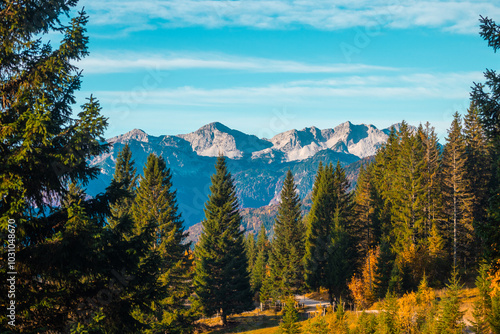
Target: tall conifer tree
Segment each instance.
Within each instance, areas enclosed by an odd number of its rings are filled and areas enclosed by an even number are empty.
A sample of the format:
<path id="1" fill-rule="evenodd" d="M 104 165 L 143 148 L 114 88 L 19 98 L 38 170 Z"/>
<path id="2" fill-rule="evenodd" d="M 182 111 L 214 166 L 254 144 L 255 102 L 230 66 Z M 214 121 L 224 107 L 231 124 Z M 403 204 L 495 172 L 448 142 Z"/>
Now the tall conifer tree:
<path id="1" fill-rule="evenodd" d="M 316 289 L 323 287 L 328 290 L 330 302 L 344 294 L 347 288 L 347 281 L 353 272 L 355 259 L 355 243 L 352 237 L 352 228 L 353 206 L 352 194 L 348 193 L 349 184 L 342 169 L 338 163 L 335 170 L 331 164 L 325 167 L 320 166 L 317 173 L 313 193 L 313 204 L 309 216 L 307 236 L 305 262 L 306 282 L 310 288 Z"/>
<path id="2" fill-rule="evenodd" d="M 491 263 L 500 257 L 500 231 L 498 227 L 500 224 L 500 194 L 499 190 L 500 186 L 500 76 L 494 69 L 487 69 L 484 75 L 486 80 L 485 84 L 479 83 L 475 83 L 471 95 L 472 100 L 479 111 L 479 117 L 488 140 L 493 144 L 490 153 L 492 164 L 491 180 L 489 186 L 488 203 L 487 214 L 481 228 L 482 243 L 484 244 L 484 257 Z M 488 42 L 488 46 L 492 47 L 495 52 L 500 48 L 500 40 L 498 37 L 500 33 L 500 27 L 491 19 L 487 17 L 481 17 L 480 36 Z"/>
<path id="3" fill-rule="evenodd" d="M 440 164 L 440 149 L 437 136 L 432 126 L 427 122 L 424 126 L 419 127 L 417 135 L 422 146 L 423 154 L 423 160 L 422 183 L 424 188 L 425 198 L 423 205 L 423 211 L 425 218 L 423 230 L 423 237 L 429 237 L 433 226 L 438 224 L 439 220 L 440 204 L 441 206 L 440 196 L 439 177 L 438 179 Z"/>
<path id="4" fill-rule="evenodd" d="M 272 242 L 272 253 L 270 258 L 271 274 L 276 287 L 284 295 L 298 291 L 303 285 L 304 270 L 302 261 L 305 253 L 305 234 L 304 227 L 302 223 L 300 199 L 296 191 L 293 175 L 289 169 L 286 175 L 281 194 L 281 200 L 274 226 L 274 238 Z"/>
<path id="5" fill-rule="evenodd" d="M 78 322 L 79 301 L 96 297 L 97 292 L 110 281 L 109 264 L 113 259 L 98 251 L 106 248 L 102 235 L 109 196 L 102 195 L 88 201 L 84 198 L 65 208 L 60 201 L 68 194 L 68 186 L 72 181 L 83 186 L 99 173 L 99 168 L 90 166 L 89 161 L 106 150 L 102 137 L 108 121 L 101 115 L 99 103 L 92 97 L 79 108 L 72 108 L 76 102 L 75 95 L 81 84 L 81 72 L 73 65 L 88 54 L 85 32 L 87 17 L 84 12 L 77 13 L 69 22 L 60 22 L 60 15 L 70 16 L 77 0 L 59 0 L 55 1 L 4 1 L 0 3 L 0 95 L 0 122 L 2 129 L 0 133 L 0 199 L 0 230 L 5 233 L 10 218 L 16 221 L 16 285 L 23 288 L 16 291 L 16 330 L 27 332 L 54 331 L 61 332 L 69 330 L 69 322 Z M 43 43 L 47 33 L 60 33 L 60 42 Z M 81 241 L 85 247 L 80 249 L 71 243 L 80 232 L 87 234 Z M 1 247 L 0 257 L 5 258 L 5 248 Z M 102 306 L 104 312 L 108 312 L 110 304 Z"/>
<path id="6" fill-rule="evenodd" d="M 361 259 L 367 258 L 368 262 L 368 267 L 371 272 L 372 263 L 367 255 L 371 249 L 375 247 L 379 241 L 381 232 L 379 217 L 379 209 L 377 206 L 377 201 L 376 190 L 374 186 L 372 177 L 373 169 L 373 165 L 368 165 L 368 167 L 361 166 L 360 170 L 354 199 L 355 201 L 355 211 L 356 215 L 353 227 L 353 235 L 357 235 L 358 245 L 358 250 Z M 373 283 L 370 275 L 370 280 L 369 284 L 371 289 Z"/>
<path id="7" fill-rule="evenodd" d="M 251 273 L 253 269 L 254 264 L 256 260 L 257 255 L 257 251 L 256 247 L 255 237 L 253 233 L 249 233 L 244 237 L 244 241 L 245 249 L 248 261 L 248 272 Z"/>
<path id="8" fill-rule="evenodd" d="M 486 241 L 490 237 L 484 234 L 489 232 L 487 228 L 485 230 L 489 195 L 489 185 L 492 177 L 491 146 L 480 121 L 479 113 L 478 109 L 472 102 L 464 118 L 464 133 L 465 147 L 467 178 L 469 182 L 469 187 L 471 195 L 472 214 L 473 224 L 476 236 L 474 247 L 479 250 L 480 246 L 482 240 Z"/>
<path id="9" fill-rule="evenodd" d="M 241 219 L 238 209 L 238 202 L 235 189 L 231 175 L 227 169 L 224 157 L 219 156 L 215 167 L 217 172 L 211 177 L 212 184 L 208 201 L 205 206 L 205 219 L 203 223 L 203 231 L 195 250 L 196 263 L 194 284 L 196 293 L 206 315 L 220 314 L 223 325 L 227 326 L 227 315 L 252 309 L 252 297 L 247 266 L 248 266 L 243 241 L 243 233 L 240 229 Z"/>
<path id="10" fill-rule="evenodd" d="M 120 198 L 114 203 L 110 204 L 111 215 L 108 220 L 111 227 L 116 230 L 117 233 L 128 234 L 132 223 L 132 215 L 131 211 L 134 200 L 137 180 L 136 170 L 134 167 L 134 163 L 129 145 L 127 143 L 119 153 L 118 153 L 115 165 L 115 172 L 112 181 L 113 185 L 122 191 Z M 123 237 L 127 237 L 125 234 Z"/>
<path id="11" fill-rule="evenodd" d="M 469 191 L 469 182 L 467 177 L 466 162 L 466 149 L 463 135 L 460 115 L 455 112 L 451 127 L 448 132 L 447 142 L 443 154 L 443 166 L 442 171 L 443 183 L 444 211 L 448 224 L 449 239 L 451 240 L 454 267 L 458 264 L 458 260 L 464 260 L 469 256 L 473 240 L 472 209 L 471 195 Z"/>
<path id="12" fill-rule="evenodd" d="M 266 279 L 267 275 L 269 258 L 270 249 L 270 245 L 266 235 L 266 231 L 264 226 L 262 225 L 259 231 L 258 236 L 256 247 L 256 257 L 255 264 L 252 271 L 250 280 L 253 290 L 260 293 L 263 284 Z"/>
<path id="13" fill-rule="evenodd" d="M 147 326 L 154 332 L 187 333 L 191 325 L 191 321 L 188 310 L 185 305 L 190 293 L 189 284 L 189 264 L 188 251 L 190 244 L 184 242 L 186 236 L 176 200 L 176 193 L 172 188 L 172 176 L 163 158 L 151 153 L 144 168 L 144 175 L 140 180 L 132 210 L 135 223 L 135 241 L 143 246 L 139 267 L 136 274 L 136 280 L 140 282 L 141 288 L 135 297 L 142 299 L 134 313 L 134 317 Z"/>

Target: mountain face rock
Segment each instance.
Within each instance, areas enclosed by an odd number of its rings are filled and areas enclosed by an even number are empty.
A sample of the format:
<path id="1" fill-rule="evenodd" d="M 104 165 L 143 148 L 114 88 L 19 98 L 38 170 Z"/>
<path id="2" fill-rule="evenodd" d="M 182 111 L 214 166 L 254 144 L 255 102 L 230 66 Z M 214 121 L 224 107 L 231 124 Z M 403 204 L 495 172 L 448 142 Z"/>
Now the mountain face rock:
<path id="1" fill-rule="evenodd" d="M 190 143 L 192 148 L 198 155 L 214 157 L 221 153 L 231 159 L 243 158 L 243 156 L 250 155 L 255 151 L 259 151 L 268 148 L 272 146 L 269 142 L 261 139 L 253 135 L 248 135 L 236 130 L 233 130 L 218 122 L 214 122 L 204 126 L 193 133 L 177 135 L 183 139 Z"/>
<path id="2" fill-rule="evenodd" d="M 273 157 L 280 158 L 284 161 L 297 161 L 306 159 L 314 156 L 317 152 L 327 149 L 341 153 L 352 154 L 360 158 L 364 158 L 375 154 L 378 148 L 387 141 L 389 131 L 380 130 L 372 125 L 354 125 L 350 122 L 345 122 L 332 129 L 327 129 L 321 130 L 315 127 L 305 128 L 301 130 L 292 130 L 281 133 L 273 137 L 270 141 L 273 145 L 272 148 L 252 153 L 256 159 L 265 157 L 269 159 Z"/>
<path id="3" fill-rule="evenodd" d="M 137 172 L 141 174 L 150 152 L 163 156 L 173 175 L 172 182 L 177 191 L 177 197 L 180 211 L 187 227 L 191 226 L 201 221 L 204 216 L 203 209 L 209 193 L 210 177 L 213 173 L 216 158 L 220 153 L 227 157 L 228 167 L 234 178 L 240 205 L 246 208 L 256 208 L 277 203 L 286 171 L 290 169 L 294 175 L 299 194 L 303 199 L 311 190 L 319 162 L 336 164 L 338 160 L 343 167 L 357 162 L 361 159 L 375 154 L 377 149 L 388 139 L 389 129 L 379 130 L 372 125 L 354 125 L 348 121 L 332 129 L 320 129 L 313 127 L 281 133 L 270 139 L 263 139 L 231 129 L 220 123 L 215 122 L 206 125 L 194 132 L 175 136 L 152 136 L 141 130 L 135 129 L 127 133 L 107 140 L 110 145 L 110 151 L 92 160 L 91 165 L 100 165 L 101 173 L 97 179 L 90 182 L 87 187 L 87 193 L 92 196 L 104 191 L 111 181 L 113 175 L 117 154 L 125 144 L 129 144 Z"/>

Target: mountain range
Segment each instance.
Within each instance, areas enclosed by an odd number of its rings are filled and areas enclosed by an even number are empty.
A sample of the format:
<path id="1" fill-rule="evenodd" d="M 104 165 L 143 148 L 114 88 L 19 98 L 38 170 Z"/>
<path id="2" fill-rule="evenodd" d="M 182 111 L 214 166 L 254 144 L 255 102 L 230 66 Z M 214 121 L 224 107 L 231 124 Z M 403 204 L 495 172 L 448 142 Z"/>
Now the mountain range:
<path id="1" fill-rule="evenodd" d="M 172 181 L 177 193 L 178 204 L 187 228 L 203 220 L 204 215 L 203 207 L 209 193 L 210 177 L 215 171 L 214 167 L 216 158 L 219 154 L 226 156 L 228 167 L 234 178 L 240 205 L 244 208 L 257 208 L 278 203 L 280 192 L 286 171 L 290 169 L 294 175 L 299 195 L 303 198 L 311 191 L 316 170 L 320 161 L 327 163 L 339 161 L 341 165 L 348 168 L 348 174 L 354 186 L 361 159 L 367 159 L 375 154 L 378 148 L 386 142 L 391 127 L 399 128 L 399 124 L 380 130 L 372 125 L 343 123 L 332 129 L 305 128 L 301 130 L 290 130 L 276 135 L 270 139 L 260 138 L 232 129 L 218 122 L 205 125 L 192 133 L 175 135 L 153 136 L 139 129 L 108 139 L 110 151 L 93 159 L 90 164 L 100 166 L 101 173 L 97 179 L 90 182 L 87 187 L 88 194 L 92 196 L 103 191 L 109 184 L 113 175 L 117 155 L 126 143 L 130 146 L 138 173 L 142 174 L 142 169 L 150 152 L 163 156 L 173 175 Z"/>

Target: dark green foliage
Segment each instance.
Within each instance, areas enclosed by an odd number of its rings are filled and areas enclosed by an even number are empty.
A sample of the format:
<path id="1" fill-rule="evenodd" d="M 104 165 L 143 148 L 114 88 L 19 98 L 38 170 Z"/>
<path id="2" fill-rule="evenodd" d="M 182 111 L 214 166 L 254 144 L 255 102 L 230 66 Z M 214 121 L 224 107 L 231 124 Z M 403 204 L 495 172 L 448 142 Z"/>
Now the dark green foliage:
<path id="1" fill-rule="evenodd" d="M 472 196 L 469 190 L 469 179 L 467 179 L 465 142 L 462 131 L 461 119 L 459 114 L 455 113 L 451 127 L 448 131 L 447 143 L 444 150 L 443 155 L 442 181 L 443 197 L 444 201 L 443 212 L 447 223 L 446 234 L 450 237 L 449 242 L 453 248 L 453 264 L 456 266 L 458 262 L 463 263 L 470 256 L 473 245 L 472 204 Z"/>
<path id="2" fill-rule="evenodd" d="M 209 199 L 205 206 L 205 219 L 203 223 L 203 232 L 195 249 L 196 262 L 194 283 L 196 294 L 205 314 L 210 315 L 220 312 L 223 324 L 227 326 L 227 315 L 252 309 L 252 296 L 247 269 L 248 264 L 243 243 L 243 231 L 240 230 L 241 218 L 238 211 L 238 203 L 231 175 L 227 170 L 224 157 L 219 155 L 216 166 L 216 173 L 212 176 Z"/>
<path id="3" fill-rule="evenodd" d="M 394 235 L 394 242 L 393 247 L 398 254 L 408 250 L 410 246 L 418 244 L 419 238 L 423 233 L 425 223 L 425 216 L 423 208 L 423 204 L 426 196 L 422 181 L 424 169 L 423 149 L 421 143 L 416 136 L 412 134 L 407 124 L 403 122 L 400 132 L 400 142 L 397 165 L 396 166 L 396 176 L 393 181 L 393 188 L 391 192 L 392 222 L 392 232 Z"/>
<path id="4" fill-rule="evenodd" d="M 439 178 L 440 160 L 440 149 L 437 136 L 433 128 L 428 121 L 424 126 L 419 126 L 417 134 L 417 140 L 421 143 L 423 159 L 424 164 L 422 170 L 421 180 L 425 197 L 422 204 L 422 209 L 424 217 L 425 217 L 421 234 L 422 238 L 430 237 L 432 228 L 437 225 L 440 219 L 440 207 L 441 203 Z"/>
<path id="5" fill-rule="evenodd" d="M 123 194 L 116 202 L 110 204 L 111 217 L 107 220 L 109 224 L 117 233 L 121 233 L 125 237 L 130 228 L 131 220 L 132 217 L 131 210 L 135 195 L 135 191 L 137 180 L 136 170 L 134 167 L 134 163 L 129 145 L 127 143 L 119 153 L 118 153 L 115 166 L 115 171 L 112 182 L 112 186 L 122 190 Z"/>
<path id="6" fill-rule="evenodd" d="M 302 288 L 304 278 L 303 259 L 305 252 L 305 234 L 304 227 L 302 223 L 300 199 L 297 193 L 292 173 L 288 170 L 281 193 L 281 200 L 274 226 L 274 238 L 272 242 L 272 251 L 270 256 L 271 276 L 278 294 L 283 295 L 296 292 Z"/>
<path id="7" fill-rule="evenodd" d="M 274 293 L 273 287 L 273 283 L 270 276 L 266 276 L 263 282 L 259 292 L 259 299 L 260 303 L 264 304 L 266 303 L 273 297 Z"/>
<path id="8" fill-rule="evenodd" d="M 375 247 L 380 239 L 381 235 L 381 231 L 379 217 L 378 194 L 373 182 L 373 165 L 369 165 L 366 167 L 361 165 L 354 199 L 355 201 L 355 222 L 353 228 L 354 233 L 358 236 L 358 243 L 362 259 L 368 252 L 368 250 Z"/>
<path id="9" fill-rule="evenodd" d="M 189 333 L 191 320 L 185 304 L 190 293 L 188 281 L 189 277 L 189 265 L 188 252 L 190 244 L 184 242 L 185 237 L 183 223 L 179 214 L 176 199 L 176 195 L 172 188 L 171 180 L 172 176 L 162 157 L 150 154 L 144 169 L 144 177 L 140 180 L 132 210 L 135 223 L 134 234 L 135 242 L 141 245 L 142 252 L 139 265 L 135 274 L 140 287 L 134 296 L 138 304 L 134 312 L 134 317 L 149 328 L 152 332 Z"/>
<path id="10" fill-rule="evenodd" d="M 391 281 L 392 273 L 394 266 L 394 255 L 393 255 L 387 238 L 382 238 L 380 246 L 380 251 L 377 258 L 377 266 L 375 272 L 375 280 L 374 278 L 375 292 L 376 296 L 381 299 L 386 295 Z"/>
<path id="11" fill-rule="evenodd" d="M 308 224 L 305 262 L 306 282 L 310 288 L 317 289 L 322 286 L 328 290 L 331 303 L 334 296 L 339 297 L 345 293 L 347 286 L 347 281 L 352 275 L 356 258 L 355 248 L 356 244 L 352 235 L 352 227 L 353 205 L 352 194 L 347 192 L 349 185 L 342 168 L 338 163 L 335 169 L 330 165 L 325 167 L 319 166 L 313 191 L 313 203 L 308 218 Z"/>
<path id="12" fill-rule="evenodd" d="M 253 233 L 248 233 L 244 238 L 245 251 L 247 256 L 248 262 L 248 272 L 251 273 L 253 269 L 257 255 L 255 237 Z"/>
<path id="13" fill-rule="evenodd" d="M 475 83 L 471 94 L 471 98 L 479 113 L 479 118 L 488 139 L 491 144 L 490 157 L 492 162 L 491 167 L 491 178 L 489 184 L 488 202 L 487 213 L 483 222 L 478 226 L 478 230 L 484 249 L 483 255 L 489 263 L 493 263 L 496 259 L 500 258 L 500 234 L 497 227 L 500 223 L 500 192 L 498 191 L 500 183 L 500 81 L 500 77 L 494 70 L 488 69 L 484 74 L 486 79 L 485 84 L 479 83 Z M 489 46 L 496 52 L 500 46 L 499 41 L 499 35 L 500 27 L 491 19 L 487 17 L 481 17 L 481 30 L 480 35 L 487 41 Z"/>
<path id="14" fill-rule="evenodd" d="M 24 287 L 16 292 L 17 327 L 8 329 L 26 332 L 67 331 L 83 317 L 83 313 L 98 313 L 87 306 L 87 300 L 93 300 L 112 280 L 111 269 L 121 263 L 117 252 L 107 249 L 109 235 L 104 226 L 109 202 L 113 194 L 108 193 L 88 200 L 69 183 L 84 185 L 99 172 L 98 167 L 89 167 L 89 160 L 106 151 L 102 136 L 108 122 L 101 116 L 99 103 L 92 97 L 78 110 L 73 110 L 75 92 L 80 88 L 81 74 L 73 64 L 87 55 L 87 38 L 84 34 L 88 16 L 83 12 L 78 13 L 69 23 L 61 23 L 58 18 L 62 14 L 69 14 L 77 0 L 58 1 L 10 1 L 0 3 L 0 93 L 1 99 L 0 170 L 0 228 L 3 236 L 9 219 L 16 220 L 17 255 L 16 259 L 17 287 Z M 61 32 L 61 43 L 42 44 L 41 37 L 50 32 Z M 111 321 L 110 312 L 114 300 L 105 305 L 101 303 L 107 321 Z M 5 258 L 5 248 L 1 247 L 0 257 Z M 60 202 L 66 198 L 65 206 Z"/>
<path id="15" fill-rule="evenodd" d="M 476 83 L 471 94 L 473 100 L 479 109 L 482 122 L 489 137 L 495 140 L 497 145 L 500 138 L 500 79 L 494 70 L 488 70 L 485 72 L 486 84 L 489 89 L 485 89 L 485 85 Z M 487 17 L 481 17 L 481 30 L 480 35 L 487 41 L 489 46 L 496 52 L 500 46 L 499 35 L 500 27 L 491 19 Z"/>
<path id="16" fill-rule="evenodd" d="M 270 249 L 269 242 L 267 238 L 266 233 L 264 226 L 262 226 L 259 232 L 258 237 L 256 248 L 256 252 L 257 254 L 254 267 L 251 273 L 250 283 L 251 283 L 253 291 L 257 292 L 261 291 L 263 284 L 267 277 L 267 268 Z"/>

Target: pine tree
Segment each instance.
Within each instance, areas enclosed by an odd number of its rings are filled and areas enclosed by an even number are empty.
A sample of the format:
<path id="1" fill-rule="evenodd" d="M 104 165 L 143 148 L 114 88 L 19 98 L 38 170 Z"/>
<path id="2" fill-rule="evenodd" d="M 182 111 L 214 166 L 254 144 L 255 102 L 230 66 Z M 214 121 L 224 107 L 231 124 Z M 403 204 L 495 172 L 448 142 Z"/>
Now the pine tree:
<path id="1" fill-rule="evenodd" d="M 261 229 L 259 230 L 257 243 L 256 248 L 256 252 L 257 254 L 255 264 L 253 270 L 251 274 L 250 282 L 253 290 L 257 292 L 261 291 L 264 282 L 267 276 L 267 270 L 270 247 L 266 234 L 265 226 L 261 226 Z"/>
<path id="2" fill-rule="evenodd" d="M 491 171 L 490 150 L 489 143 L 480 121 L 478 109 L 472 102 L 464 118 L 464 134 L 466 162 L 467 175 L 472 195 L 474 220 L 481 221 L 485 218 L 485 209 L 487 205 L 486 200 L 486 196 L 488 192 L 488 184 L 491 177 Z"/>
<path id="3" fill-rule="evenodd" d="M 455 267 L 459 259 L 465 261 L 470 255 L 471 247 L 473 240 L 472 209 L 472 205 L 471 196 L 469 192 L 469 181 L 467 177 L 465 147 L 465 143 L 462 132 L 461 120 L 459 114 L 455 113 L 451 127 L 448 131 L 447 143 L 444 149 L 443 156 L 443 170 L 442 168 L 444 207 L 444 213 L 447 218 L 449 226 L 448 230 L 452 236 L 453 253 L 453 262 Z"/>
<path id="4" fill-rule="evenodd" d="M 437 136 L 433 128 L 428 121 L 424 127 L 419 127 L 418 132 L 418 139 L 422 145 L 423 157 L 422 184 L 424 188 L 425 198 L 423 205 L 423 213 L 425 217 L 423 232 L 423 237 L 429 237 L 433 226 L 436 225 L 439 220 L 440 204 L 440 193 L 438 173 L 440 166 L 440 149 Z"/>
<path id="5" fill-rule="evenodd" d="M 479 269 L 475 284 L 479 292 L 479 295 L 474 304 L 473 315 L 474 320 L 473 321 L 474 332 L 478 334 L 489 333 L 489 325 L 488 321 L 489 316 L 492 312 L 491 289 L 491 283 L 489 279 L 488 271 L 490 270 L 490 266 L 487 264 L 482 264 Z"/>
<path id="6" fill-rule="evenodd" d="M 479 111 L 472 102 L 464 118 L 464 133 L 465 147 L 467 178 L 469 182 L 469 186 L 471 198 L 471 206 L 474 229 L 478 236 L 475 240 L 474 251 L 479 248 L 479 238 L 486 240 L 490 237 L 484 235 L 485 231 L 484 225 L 486 220 L 488 204 L 488 191 L 491 175 L 490 145 L 482 126 L 479 116 Z"/>
<path id="7" fill-rule="evenodd" d="M 355 223 L 353 226 L 353 233 L 358 236 L 358 248 L 359 258 L 368 258 L 368 267 L 370 271 L 373 265 L 370 261 L 370 256 L 367 256 L 372 248 L 375 247 L 380 238 L 380 228 L 378 218 L 378 212 L 375 201 L 374 188 L 372 178 L 372 168 L 370 165 L 367 170 L 362 165 L 359 174 L 355 196 L 355 208 L 356 214 Z M 369 285 L 372 290 L 373 283 L 370 275 Z"/>
<path id="8" fill-rule="evenodd" d="M 270 261 L 272 278 L 276 288 L 280 290 L 279 294 L 284 294 L 295 293 L 302 287 L 304 274 L 303 263 L 302 263 L 305 251 L 304 245 L 305 237 L 305 233 L 302 222 L 300 198 L 297 194 L 293 176 L 290 169 L 286 175 L 281 193 L 281 200 L 274 226 L 274 238 L 272 242 L 272 253 Z"/>
<path id="9" fill-rule="evenodd" d="M 478 83 L 475 83 L 471 96 L 479 110 L 481 121 L 489 138 L 493 139 L 498 153 L 500 142 L 500 76 L 493 70 L 488 69 L 484 74 L 486 79 L 486 85 Z M 481 30 L 480 35 L 488 42 L 488 46 L 492 47 L 495 52 L 500 48 L 500 41 L 498 37 L 500 31 L 500 27 L 491 19 L 481 17 L 480 21 L 481 23 Z"/>
<path id="10" fill-rule="evenodd" d="M 394 265 L 394 256 L 392 253 L 388 238 L 382 237 L 380 248 L 377 259 L 377 266 L 375 270 L 374 287 L 375 295 L 380 299 L 384 297 L 387 294 L 391 277 L 391 273 L 393 269 Z"/>
<path id="11" fill-rule="evenodd" d="M 285 301 L 284 313 L 283 318 L 277 331 L 276 330 L 276 334 L 301 334 L 300 325 L 297 323 L 298 319 L 298 313 L 294 305 L 295 301 L 292 297 L 288 297 Z"/>
<path id="12" fill-rule="evenodd" d="M 252 296 L 247 269 L 248 265 L 243 243 L 243 233 L 240 229 L 241 219 L 238 209 L 238 202 L 235 189 L 231 175 L 227 170 L 224 157 L 219 156 L 216 165 L 216 172 L 211 178 L 212 183 L 208 201 L 205 206 L 205 219 L 203 223 L 203 232 L 195 249 L 196 260 L 194 285 L 196 294 L 205 314 L 212 315 L 219 312 L 224 326 L 227 326 L 227 315 L 252 309 Z"/>
<path id="13" fill-rule="evenodd" d="M 99 168 L 90 166 L 89 161 L 106 150 L 102 136 L 107 125 L 106 119 L 100 115 L 100 106 L 92 96 L 80 109 L 72 106 L 76 102 L 75 93 L 80 87 L 81 74 L 73 64 L 86 56 L 88 39 L 85 35 L 86 15 L 83 11 L 71 18 L 69 23 L 59 21 L 61 15 L 70 16 L 77 0 L 55 1 L 4 1 L 0 3 L 0 93 L 1 99 L 0 168 L 0 228 L 2 234 L 7 231 L 8 219 L 15 219 L 17 252 L 16 263 L 16 285 L 23 288 L 16 291 L 16 330 L 25 332 L 56 331 L 62 332 L 68 329 L 69 322 L 75 319 L 80 300 L 95 297 L 100 288 L 110 282 L 108 261 L 100 251 L 106 246 L 100 243 L 109 196 L 103 195 L 91 200 L 81 199 L 79 203 L 67 208 L 61 207 L 61 201 L 68 193 L 68 186 L 72 181 L 83 186 L 98 174 Z M 69 241 L 79 232 L 87 234 L 81 241 L 85 248 L 79 249 Z M 41 43 L 52 32 L 61 34 L 60 42 Z M 0 257 L 6 258 L 5 248 L 1 248 Z M 86 255 L 81 259 L 82 252 L 88 251 Z"/>
<path id="14" fill-rule="evenodd" d="M 99 166 L 90 167 L 89 161 L 108 150 L 102 136 L 107 124 L 97 100 L 91 96 L 79 109 L 73 106 L 76 102 L 75 93 L 81 86 L 81 73 L 74 64 L 88 55 L 86 31 L 87 15 L 82 10 L 65 23 L 60 18 L 73 15 L 77 0 L 37 1 L 20 1 L 0 2 L 0 88 L 1 102 L 0 123 L 3 129 L 0 134 L 2 162 L 0 166 L 0 227 L 4 232 L 8 219 L 16 220 L 18 253 L 16 260 L 17 284 L 23 287 L 16 292 L 17 330 L 24 332 L 68 332 L 75 326 L 83 330 L 88 327 L 100 327 L 101 331 L 115 332 L 123 323 L 130 324 L 130 314 L 115 311 L 124 309 L 130 279 L 128 270 L 134 267 L 135 257 L 116 245 L 116 239 L 106 223 L 106 218 L 110 216 L 109 205 L 119 197 L 112 188 L 90 199 L 73 185 L 84 186 L 99 174 Z M 55 33 L 59 42 L 43 43 L 49 33 Z"/>
<path id="15" fill-rule="evenodd" d="M 393 246 L 401 261 L 409 261 L 401 257 L 404 253 L 410 251 L 411 247 L 419 248 L 422 240 L 422 236 L 425 229 L 425 222 L 424 205 L 426 194 L 423 185 L 423 181 L 424 163 L 422 146 L 416 135 L 412 134 L 407 124 L 403 122 L 400 133 L 400 147 L 399 158 L 400 162 L 397 166 L 393 189 L 391 194 L 392 210 L 392 218 Z M 418 285 L 420 273 L 412 272 Z"/>
<path id="16" fill-rule="evenodd" d="M 339 297 L 347 291 L 347 281 L 351 276 L 354 269 L 355 255 L 355 243 L 351 234 L 353 229 L 352 225 L 353 207 L 352 194 L 348 192 L 349 184 L 342 169 L 338 163 L 335 170 L 331 164 L 327 167 L 319 166 L 313 190 L 313 202 L 309 217 L 306 244 L 305 266 L 306 282 L 309 287 L 316 290 L 322 287 L 327 288 L 331 304 L 335 295 Z"/>
<path id="17" fill-rule="evenodd" d="M 255 238 L 254 233 L 253 234 L 252 232 L 247 234 L 244 238 L 245 251 L 247 256 L 248 262 L 248 272 L 251 273 L 253 269 L 256 260 L 257 254 Z"/>
<path id="18" fill-rule="evenodd" d="M 398 310 L 398 301 L 394 293 L 388 293 L 385 298 L 383 305 L 383 310 L 379 316 L 377 329 L 377 333 L 384 334 L 395 334 L 400 333 L 399 328 L 397 312 Z"/>
<path id="19" fill-rule="evenodd" d="M 459 297 L 462 286 L 459 282 L 459 278 L 456 269 L 454 269 L 452 276 L 447 286 L 446 295 L 442 301 L 437 324 L 438 333 L 462 333 L 463 327 L 462 319 L 463 317 L 464 311 L 460 311 L 460 301 Z"/>
<path id="20" fill-rule="evenodd" d="M 190 293 L 189 278 L 189 270 L 190 262 L 187 254 L 190 244 L 184 242 L 186 236 L 176 201 L 176 193 L 172 188 L 172 175 L 163 158 L 152 153 L 148 157 L 144 170 L 144 176 L 140 180 L 136 193 L 136 197 L 131 211 L 135 222 L 134 228 L 135 242 L 143 245 L 140 263 L 136 276 L 141 285 L 140 291 L 135 297 L 141 300 L 142 307 L 138 307 L 134 312 L 134 317 L 144 324 L 151 328 L 152 332 L 186 333 L 191 326 L 189 312 L 185 305 Z"/>
<path id="21" fill-rule="evenodd" d="M 493 144 L 490 152 L 491 166 L 491 178 L 489 186 L 487 214 L 484 221 L 481 225 L 480 231 L 482 242 L 484 246 L 484 256 L 491 264 L 500 257 L 500 234 L 498 228 L 500 221 L 500 192 L 498 191 L 500 184 L 500 75 L 495 72 L 495 70 L 487 69 L 484 75 L 486 80 L 485 84 L 479 83 L 475 83 L 471 94 L 471 98 L 479 112 L 479 117 L 488 140 Z M 487 41 L 489 46 L 496 52 L 500 46 L 498 37 L 500 28 L 493 20 L 487 17 L 481 17 L 480 36 Z"/>
<path id="22" fill-rule="evenodd" d="M 131 224 L 131 211 L 134 199 L 137 180 L 136 170 L 134 167 L 134 162 L 132 159 L 132 153 L 128 144 L 127 143 L 119 153 L 118 153 L 115 165 L 115 172 L 112 181 L 112 186 L 116 187 L 121 190 L 123 194 L 115 203 L 111 203 L 110 206 L 111 215 L 108 220 L 110 226 L 118 233 L 127 233 Z"/>

